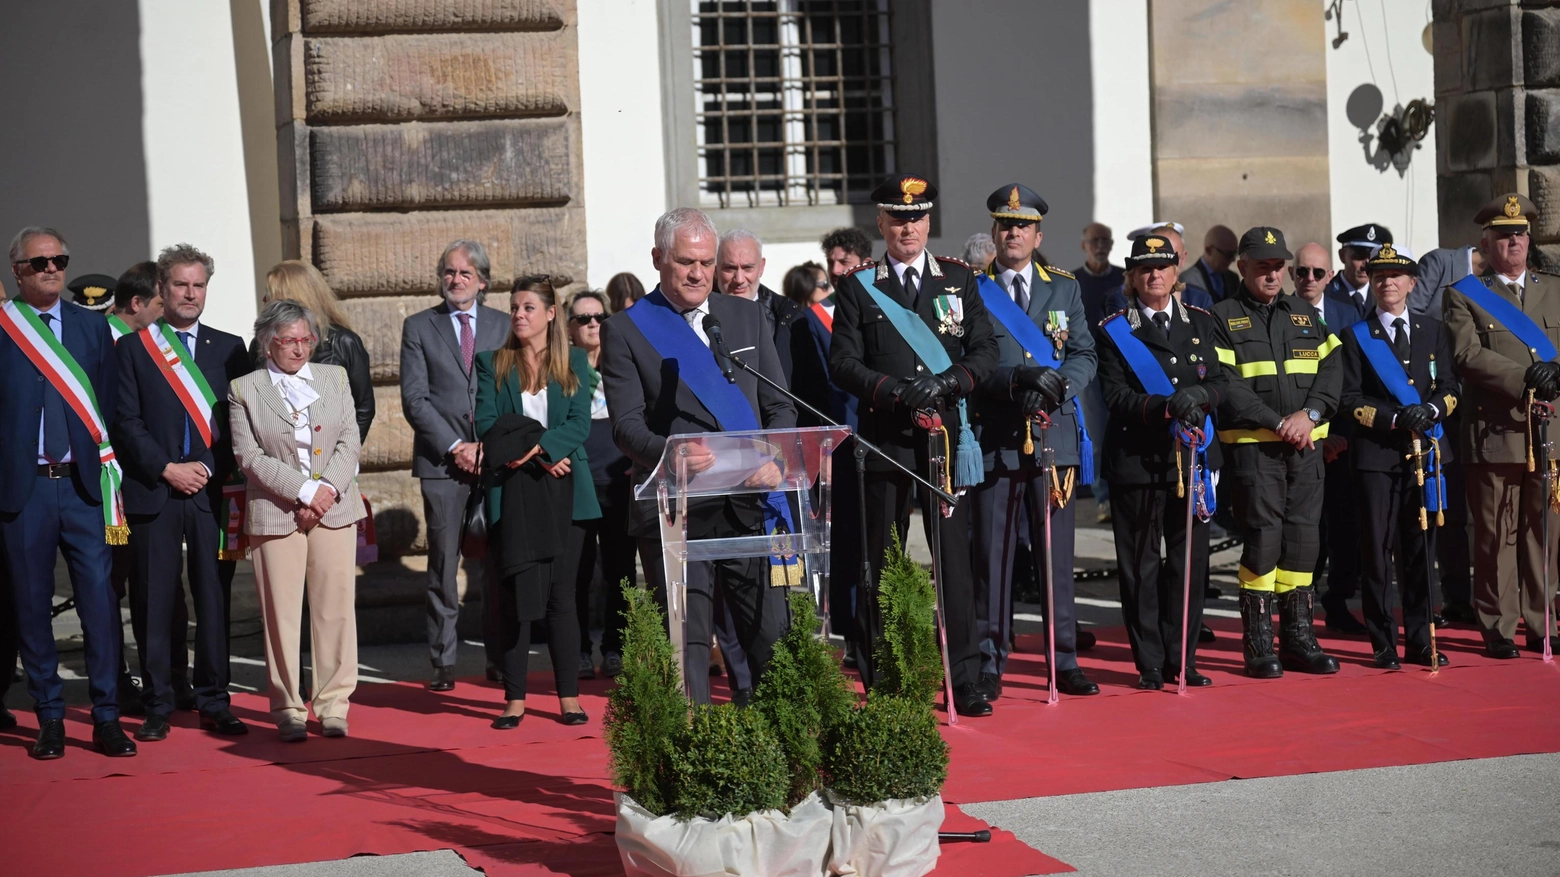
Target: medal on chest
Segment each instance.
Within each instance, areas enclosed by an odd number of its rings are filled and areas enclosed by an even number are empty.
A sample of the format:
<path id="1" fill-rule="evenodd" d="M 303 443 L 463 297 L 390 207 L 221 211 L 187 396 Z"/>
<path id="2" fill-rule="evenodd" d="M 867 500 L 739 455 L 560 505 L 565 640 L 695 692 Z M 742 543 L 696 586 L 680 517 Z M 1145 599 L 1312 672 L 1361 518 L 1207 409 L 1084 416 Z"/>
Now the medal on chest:
<path id="1" fill-rule="evenodd" d="M 1045 333 L 1051 338 L 1055 349 L 1055 358 L 1061 360 L 1065 343 L 1069 335 L 1067 315 L 1065 311 L 1048 311 L 1044 328 Z"/>
<path id="2" fill-rule="evenodd" d="M 935 313 L 938 320 L 936 331 L 940 334 L 962 337 L 965 331 L 962 325 L 962 302 L 958 296 L 953 294 L 938 296 L 934 302 Z M 956 291 L 958 287 L 949 287 L 950 291 Z"/>

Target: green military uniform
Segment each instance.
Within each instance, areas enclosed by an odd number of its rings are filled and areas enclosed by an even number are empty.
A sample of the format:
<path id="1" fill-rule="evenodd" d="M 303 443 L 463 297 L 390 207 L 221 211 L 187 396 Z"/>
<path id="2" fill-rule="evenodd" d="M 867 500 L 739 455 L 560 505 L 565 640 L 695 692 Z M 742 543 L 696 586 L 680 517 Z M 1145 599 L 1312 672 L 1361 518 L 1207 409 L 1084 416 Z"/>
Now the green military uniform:
<path id="1" fill-rule="evenodd" d="M 1537 441 L 1537 425 L 1529 422 L 1526 375 L 1539 357 L 1507 327 L 1452 286 L 1444 291 L 1444 323 L 1452 335 L 1457 367 L 1464 384 L 1464 419 L 1459 449 L 1466 468 L 1467 494 L 1474 530 L 1474 602 L 1488 650 L 1494 657 L 1517 657 L 1514 639 L 1519 613 L 1525 624 L 1530 646 L 1539 647 L 1539 631 L 1545 630 L 1545 601 L 1554 598 L 1553 579 L 1543 588 L 1543 519 L 1545 503 L 1543 471 L 1528 472 L 1530 427 Z M 1528 268 L 1519 278 L 1501 278 L 1491 267 L 1478 279 L 1529 318 L 1560 346 L 1560 278 Z M 1527 235 L 1536 208 L 1524 196 L 1512 194 L 1498 197 L 1475 217 L 1486 229 L 1498 233 Z M 1560 527 L 1560 515 L 1549 512 L 1550 528 Z M 1560 530 L 1551 529 L 1551 537 L 1560 541 Z"/>
<path id="2" fill-rule="evenodd" d="M 1225 471 L 1233 514 L 1244 545 L 1238 573 L 1248 675 L 1263 679 L 1281 676 L 1284 668 L 1316 673 L 1336 673 L 1338 662 L 1321 651 L 1312 631 L 1313 596 L 1312 577 L 1319 546 L 1319 524 L 1323 501 L 1324 465 L 1320 442 L 1325 438 L 1341 392 L 1341 359 L 1331 355 L 1341 342 L 1325 326 L 1318 311 L 1302 299 L 1281 291 L 1270 303 L 1261 303 L 1244 284 L 1239 291 L 1214 306 L 1216 355 L 1243 379 L 1234 382 L 1219 409 L 1219 437 L 1224 446 Z M 1292 258 L 1278 230 L 1258 226 L 1241 237 L 1240 257 L 1244 262 Z M 1299 449 L 1275 433 L 1285 416 L 1304 409 L 1311 416 L 1313 449 Z M 1274 653 L 1272 611 L 1275 600 L 1281 612 L 1281 651 Z"/>

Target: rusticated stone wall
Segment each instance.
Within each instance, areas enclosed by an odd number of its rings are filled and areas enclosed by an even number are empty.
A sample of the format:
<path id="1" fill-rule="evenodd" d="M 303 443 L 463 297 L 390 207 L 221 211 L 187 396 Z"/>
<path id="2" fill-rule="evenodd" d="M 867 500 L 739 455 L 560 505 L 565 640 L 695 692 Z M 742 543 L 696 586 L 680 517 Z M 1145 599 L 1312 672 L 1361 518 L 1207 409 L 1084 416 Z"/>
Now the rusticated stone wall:
<path id="1" fill-rule="evenodd" d="M 1499 193 L 1514 191 L 1529 195 L 1541 214 L 1532 229 L 1535 258 L 1550 271 L 1560 270 L 1560 7 L 1552 0 L 1437 0 L 1433 3 L 1435 74 L 1437 101 L 1437 164 L 1441 243 L 1447 246 L 1475 243 L 1481 230 L 1471 220 L 1478 210 Z"/>
<path id="2" fill-rule="evenodd" d="M 575 0 L 272 0 L 273 49 L 284 242 L 287 257 L 312 260 L 342 299 L 354 329 L 362 335 L 372 362 L 378 413 L 362 455 L 361 488 L 374 505 L 382 551 L 419 553 L 425 549 L 420 492 L 409 472 L 413 433 L 401 413 L 398 384 L 400 328 L 404 317 L 437 302 L 436 262 L 445 245 L 458 237 L 480 240 L 492 256 L 494 300 L 498 307 L 514 275 L 536 272 L 583 279 L 586 260 L 582 188 Z"/>

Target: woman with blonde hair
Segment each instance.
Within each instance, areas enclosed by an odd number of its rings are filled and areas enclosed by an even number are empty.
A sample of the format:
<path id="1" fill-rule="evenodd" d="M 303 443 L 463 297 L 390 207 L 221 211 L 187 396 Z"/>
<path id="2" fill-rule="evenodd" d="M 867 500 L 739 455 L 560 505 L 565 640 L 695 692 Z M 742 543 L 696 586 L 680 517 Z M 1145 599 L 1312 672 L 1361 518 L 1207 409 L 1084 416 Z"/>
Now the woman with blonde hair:
<path id="1" fill-rule="evenodd" d="M 591 429 L 591 402 L 597 378 L 584 352 L 572 348 L 549 276 L 532 274 L 515 280 L 510 299 L 512 335 L 501 348 L 476 354 L 476 433 L 482 438 L 482 468 L 488 492 L 489 550 L 497 581 L 491 651 L 500 653 L 506 705 L 491 726 L 500 730 L 516 728 L 524 716 L 531 623 L 545 617 L 561 722 L 580 725 L 589 720 L 578 703 L 579 624 L 576 617 L 575 578 L 585 532 L 584 522 L 600 517 L 584 443 Z"/>
<path id="2" fill-rule="evenodd" d="M 311 264 L 300 260 L 288 260 L 277 264 L 267 273 L 265 303 L 284 300 L 296 302 L 306 308 L 314 315 L 319 327 L 319 338 L 310 362 L 340 366 L 346 370 L 353 400 L 360 441 L 365 441 L 376 412 L 369 357 L 362 340 L 351 328 L 339 300 L 320 271 Z M 251 345 L 251 356 L 260 367 L 264 365 L 264 352 Z"/>

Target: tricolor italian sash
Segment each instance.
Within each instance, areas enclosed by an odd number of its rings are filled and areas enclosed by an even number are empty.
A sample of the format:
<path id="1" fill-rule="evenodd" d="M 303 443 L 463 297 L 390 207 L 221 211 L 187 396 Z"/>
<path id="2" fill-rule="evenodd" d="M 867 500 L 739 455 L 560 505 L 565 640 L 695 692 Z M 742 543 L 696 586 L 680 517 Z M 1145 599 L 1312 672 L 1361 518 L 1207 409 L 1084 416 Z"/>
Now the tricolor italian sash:
<path id="1" fill-rule="evenodd" d="M 1351 329 L 1360 345 L 1363 354 L 1382 383 L 1400 405 L 1407 407 L 1421 403 L 1420 394 L 1411 384 L 1401 360 L 1384 339 L 1373 337 L 1370 330 L 1371 319 L 1354 323 Z M 1429 458 L 1424 486 L 1424 501 L 1426 512 L 1443 512 L 1445 504 L 1445 480 L 1442 471 L 1439 444 L 1445 435 L 1443 425 L 1437 422 L 1424 434 L 1430 445 Z M 1524 316 L 1528 323 L 1533 322 Z"/>
<path id="2" fill-rule="evenodd" d="M 113 340 L 116 342 L 121 338 L 134 332 L 121 318 L 116 315 L 111 313 L 106 316 Z"/>
<path id="3" fill-rule="evenodd" d="M 0 309 L 0 326 L 54 388 L 85 425 L 98 449 L 100 460 L 100 484 L 105 524 L 105 541 L 111 545 L 127 545 L 129 529 L 125 517 L 121 495 L 122 473 L 109 439 L 90 380 L 73 357 L 51 330 L 46 327 L 33 307 L 23 301 L 8 301 Z"/>
<path id="4" fill-rule="evenodd" d="M 194 423 L 207 449 L 212 448 L 215 411 L 217 400 L 191 354 L 177 336 L 176 331 L 163 320 L 159 321 L 137 333 L 148 353 Z"/>
<path id="5" fill-rule="evenodd" d="M 247 540 L 244 533 L 244 524 L 246 485 L 241 473 L 235 472 L 235 477 L 222 487 L 221 508 L 218 515 L 219 530 L 218 560 L 235 561 L 244 559 L 247 547 Z"/>
<path id="6" fill-rule="evenodd" d="M 832 335 L 833 316 L 830 310 L 824 306 L 823 302 L 814 302 L 808 308 L 828 333 Z"/>

